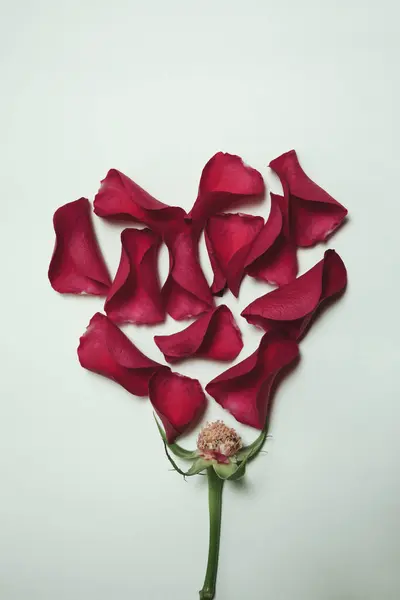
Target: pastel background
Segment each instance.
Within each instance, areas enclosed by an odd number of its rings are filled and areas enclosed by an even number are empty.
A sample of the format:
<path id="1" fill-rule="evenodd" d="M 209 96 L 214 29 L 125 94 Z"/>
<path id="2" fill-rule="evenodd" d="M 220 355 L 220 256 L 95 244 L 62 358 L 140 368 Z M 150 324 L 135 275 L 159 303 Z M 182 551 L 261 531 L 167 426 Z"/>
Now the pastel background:
<path id="1" fill-rule="evenodd" d="M 399 202 L 400 10 L 396 0 L 326 0 L 170 1 L 2 0 L 0 7 L 1 314 L 0 375 L 0 600 L 195 600 L 204 576 L 208 538 L 206 482 L 199 477 L 186 482 L 168 468 L 148 401 L 133 397 L 112 382 L 80 369 L 75 348 L 91 316 L 103 306 L 100 298 L 60 297 L 48 285 L 47 269 L 54 241 L 51 219 L 56 207 L 84 195 L 92 199 L 109 167 L 120 169 L 162 201 L 191 208 L 203 164 L 218 150 L 236 153 L 262 172 L 274 192 L 280 185 L 267 168 L 269 160 L 294 147 L 306 172 L 350 210 L 349 222 L 325 245 L 299 252 L 301 273 L 320 260 L 326 247 L 335 247 L 347 265 L 350 282 L 345 296 L 319 319 L 301 345 L 302 361 L 278 391 L 267 450 L 249 469 L 244 484 L 226 485 L 217 600 L 396 600 L 400 597 L 399 470 L 400 435 L 399 332 Z M 246 344 L 239 361 L 255 349 L 262 334 L 239 317 L 242 307 L 271 288 L 247 278 L 237 301 L 228 293 L 224 299 L 238 318 Z M 123 328 L 146 354 L 159 361 L 162 357 L 151 337 L 156 333 L 178 331 L 182 325 L 169 320 L 160 328 Z M 115 270 L 120 256 L 119 228 L 96 218 L 95 226 L 110 269 Z M 204 385 L 225 367 L 196 359 L 177 367 L 182 373 L 199 378 Z M 209 417 L 224 417 L 230 425 L 236 423 L 210 400 Z M 251 428 L 237 427 L 247 442 L 257 435 Z M 210 281 L 212 275 L 202 241 L 202 263 Z M 167 257 L 165 249 L 159 261 L 163 279 L 166 275 Z M 269 200 L 252 212 L 268 216 Z M 184 444 L 195 444 L 194 433 Z"/>

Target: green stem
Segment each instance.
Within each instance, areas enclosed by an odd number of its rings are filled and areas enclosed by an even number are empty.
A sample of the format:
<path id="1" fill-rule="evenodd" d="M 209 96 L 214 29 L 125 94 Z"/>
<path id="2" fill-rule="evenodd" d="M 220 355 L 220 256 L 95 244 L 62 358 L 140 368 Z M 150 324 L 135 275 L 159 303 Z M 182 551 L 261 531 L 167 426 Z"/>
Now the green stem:
<path id="1" fill-rule="evenodd" d="M 212 467 L 207 469 L 209 496 L 209 521 L 210 525 L 209 548 L 207 567 L 205 578 L 202 590 L 199 592 L 200 596 L 200 600 L 212 600 L 215 595 L 216 580 L 217 576 L 220 539 L 221 525 L 222 499 L 222 493 L 224 481 L 217 476 Z"/>

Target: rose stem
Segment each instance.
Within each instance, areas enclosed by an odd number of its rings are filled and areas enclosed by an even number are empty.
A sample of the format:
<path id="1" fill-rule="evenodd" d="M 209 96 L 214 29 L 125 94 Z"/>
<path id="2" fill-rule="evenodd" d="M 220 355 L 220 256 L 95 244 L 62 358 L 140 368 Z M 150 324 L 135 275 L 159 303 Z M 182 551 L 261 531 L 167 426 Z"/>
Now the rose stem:
<path id="1" fill-rule="evenodd" d="M 209 521 L 210 525 L 209 546 L 208 560 L 205 578 L 202 590 L 199 592 L 200 596 L 200 600 L 212 600 L 215 595 L 216 580 L 217 576 L 220 539 L 221 525 L 222 500 L 223 480 L 219 478 L 212 467 L 207 469 L 209 497 Z"/>

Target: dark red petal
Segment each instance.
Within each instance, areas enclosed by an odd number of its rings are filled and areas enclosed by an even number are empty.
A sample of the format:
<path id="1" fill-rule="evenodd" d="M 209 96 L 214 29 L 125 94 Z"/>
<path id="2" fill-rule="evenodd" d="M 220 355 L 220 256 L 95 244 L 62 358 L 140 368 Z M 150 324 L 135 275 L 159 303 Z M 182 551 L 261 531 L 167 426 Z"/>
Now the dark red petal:
<path id="1" fill-rule="evenodd" d="M 179 232 L 175 232 L 165 239 L 170 254 L 170 267 L 168 277 L 162 289 L 162 293 L 167 311 L 174 319 L 179 320 L 187 319 L 201 314 L 210 310 L 214 307 L 214 301 L 208 284 L 200 265 L 198 255 L 198 240 L 190 223 L 182 223 Z"/>
<path id="2" fill-rule="evenodd" d="M 113 283 L 107 297 L 104 308 L 109 318 L 118 323 L 154 324 L 164 322 L 165 314 L 158 277 L 157 264 L 158 251 L 161 240 L 159 236 L 148 229 L 139 230 L 135 229 L 125 229 L 121 235 L 121 243 L 122 247 L 120 263 Z"/>
<path id="3" fill-rule="evenodd" d="M 157 414 L 160 418 L 164 426 L 168 443 L 172 443 L 181 434 L 195 424 L 204 412 L 206 405 L 206 399 L 201 386 L 198 380 L 189 378 L 173 372 L 167 367 L 163 367 L 153 375 L 149 383 L 149 398 Z"/>
<path id="4" fill-rule="evenodd" d="M 339 255 L 333 250 L 329 250 L 324 253 L 324 258 L 311 269 L 294 281 L 259 298 L 246 307 L 241 314 L 249 323 L 259 326 L 266 331 L 281 330 L 294 339 L 299 339 L 303 336 L 318 308 L 324 300 L 336 295 L 345 288 L 347 281 L 346 269 Z"/>
<path id="5" fill-rule="evenodd" d="M 90 204 L 85 197 L 61 206 L 54 214 L 53 220 L 56 237 L 55 247 L 48 271 L 48 276 L 53 289 L 61 293 L 106 295 L 111 284 L 110 278 L 98 245 L 92 224 Z"/>
<path id="6" fill-rule="evenodd" d="M 298 355 L 298 347 L 296 342 L 288 339 L 277 332 L 272 332 L 264 335 L 257 350 L 245 360 L 234 366 L 213 380 L 206 386 L 206 390 L 221 406 L 227 410 L 240 422 L 259 429 L 264 427 L 268 413 L 271 387 L 276 376 L 280 370 L 291 363 Z"/>
<path id="7" fill-rule="evenodd" d="M 309 178 L 301 168 L 295 151 L 291 150 L 275 159 L 268 165 L 274 170 L 280 178 L 286 195 L 290 196 L 291 210 L 291 220 L 297 245 L 303 247 L 307 247 L 324 240 L 340 226 L 347 214 L 347 209 Z"/>
<path id="8" fill-rule="evenodd" d="M 163 366 L 143 355 L 140 351 L 125 335 L 121 330 L 104 315 L 96 313 L 91 320 L 86 331 L 80 339 L 78 350 L 78 355 L 80 363 L 84 368 L 109 378 L 118 383 L 131 393 L 140 396 L 148 396 L 148 384 L 151 376 Z"/>
<path id="9" fill-rule="evenodd" d="M 186 328 L 178 333 L 166 336 L 155 336 L 154 340 L 168 362 L 172 363 L 190 357 L 202 357 L 222 361 L 234 360 L 238 355 L 243 347 L 241 333 L 228 306 L 222 305 L 212 311 L 202 316 Z"/>
<path id="10" fill-rule="evenodd" d="M 292 240 L 289 230 L 287 213 L 284 210 L 284 198 L 275 194 L 271 193 L 271 211 L 267 222 L 255 240 L 246 259 L 246 272 L 251 276 L 265 281 L 269 283 L 281 286 L 295 279 L 297 275 L 298 269 L 295 243 Z"/>
<path id="11" fill-rule="evenodd" d="M 247 256 L 255 239 L 265 224 L 262 218 L 243 214 L 221 214 L 210 218 L 207 222 L 205 233 L 206 244 L 214 272 L 214 279 L 211 289 L 214 294 L 218 294 L 222 292 L 227 284 L 235 296 L 237 296 L 244 271 Z"/>
<path id="12" fill-rule="evenodd" d="M 102 180 L 100 189 L 95 198 L 94 205 L 94 210 L 96 214 L 102 217 L 109 217 L 123 219 L 132 219 L 138 222 L 144 223 L 159 233 L 163 233 L 177 220 L 182 220 L 186 214 L 182 208 L 167 205 L 159 201 L 153 197 L 124 174 L 115 169 L 111 169 L 104 180 Z"/>
<path id="13" fill-rule="evenodd" d="M 261 174 L 256 170 L 244 164 L 239 156 L 219 152 L 212 157 L 205 166 L 202 173 L 199 186 L 198 196 L 189 215 L 201 229 L 208 217 L 225 210 L 233 204 L 260 197 L 265 193 L 265 185 Z"/>

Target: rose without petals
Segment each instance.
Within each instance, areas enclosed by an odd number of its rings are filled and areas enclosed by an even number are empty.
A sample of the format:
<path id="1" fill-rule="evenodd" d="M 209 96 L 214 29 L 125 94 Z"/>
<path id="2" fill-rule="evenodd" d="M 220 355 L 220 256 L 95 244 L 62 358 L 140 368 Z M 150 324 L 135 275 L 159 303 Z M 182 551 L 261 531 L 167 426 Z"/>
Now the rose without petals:
<path id="1" fill-rule="evenodd" d="M 296 359 L 298 355 L 298 347 L 295 341 L 287 339 L 277 332 L 272 332 L 264 335 L 257 350 L 245 360 L 234 366 L 213 380 L 206 386 L 206 390 L 221 406 L 227 410 L 240 422 L 260 429 L 264 427 L 268 412 L 271 387 L 274 380 L 279 371 Z"/>
<path id="2" fill-rule="evenodd" d="M 333 250 L 329 250 L 324 253 L 324 258 L 311 269 L 294 281 L 259 298 L 246 307 L 241 314 L 249 323 L 259 326 L 267 332 L 274 330 L 283 331 L 294 339 L 299 339 L 304 335 L 321 303 L 339 293 L 345 288 L 347 281 L 346 269 L 340 256 Z"/>
<path id="3" fill-rule="evenodd" d="M 155 336 L 154 339 L 157 345 L 164 355 L 166 360 L 171 363 L 190 357 L 203 357 L 223 361 L 230 361 L 237 357 L 243 346 L 242 337 L 231 312 L 227 306 L 221 305 L 213 311 L 203 315 L 185 329 L 175 334 L 166 336 Z"/>
<path id="4" fill-rule="evenodd" d="M 164 322 L 165 312 L 162 301 L 157 269 L 157 256 L 161 238 L 150 230 L 125 229 L 121 235 L 121 243 L 122 247 L 121 258 L 118 270 L 106 300 L 105 311 L 114 322 L 122 323 L 126 322 L 140 324 L 152 324 Z"/>
<path id="5" fill-rule="evenodd" d="M 96 313 L 91 320 L 86 331 L 80 339 L 78 350 L 79 361 L 84 368 L 109 378 L 118 383 L 131 393 L 140 396 L 148 396 L 148 383 L 152 375 L 162 366 L 144 355 L 124 334 L 121 330 L 104 315 Z"/>
<path id="6" fill-rule="evenodd" d="M 55 246 L 48 273 L 49 279 L 53 289 L 61 293 L 106 295 L 111 283 L 109 275 L 97 243 L 91 219 L 89 202 L 85 197 L 61 206 L 55 213 L 53 219 L 56 241 Z"/>
<path id="7" fill-rule="evenodd" d="M 274 170 L 281 180 L 286 198 L 290 201 L 291 221 L 297 245 L 303 247 L 310 246 L 325 239 L 340 226 L 347 214 L 347 209 L 309 178 L 301 168 L 295 151 L 291 150 L 275 159 L 268 165 Z"/>
<path id="8" fill-rule="evenodd" d="M 194 425 L 203 413 L 206 406 L 206 399 L 201 386 L 198 380 L 189 378 L 173 372 L 167 367 L 163 367 L 154 374 L 149 383 L 149 394 L 150 400 L 157 414 L 163 423 L 168 443 L 173 443 L 176 438 L 193 425 Z"/>
<path id="9" fill-rule="evenodd" d="M 189 215 L 197 228 L 201 230 L 205 223 L 207 218 L 225 210 L 233 204 L 260 197 L 265 193 L 265 186 L 261 174 L 256 170 L 244 164 L 239 156 L 218 152 L 209 161 L 205 166 L 201 176 L 197 198 Z"/>
<path id="10" fill-rule="evenodd" d="M 200 456 L 207 460 L 216 461 L 221 464 L 229 464 L 231 457 L 235 456 L 242 447 L 242 440 L 235 430 L 226 426 L 222 421 L 218 420 L 217 421 L 206 424 L 199 433 L 197 440 L 197 446 Z"/>
<path id="11" fill-rule="evenodd" d="M 264 220 L 260 217 L 242 214 L 221 214 L 210 218 L 207 223 L 205 231 L 205 240 L 214 274 L 214 279 L 211 290 L 215 294 L 222 293 L 227 284 L 235 296 L 238 295 L 240 284 L 243 276 L 246 259 L 252 244 L 264 225 Z"/>

